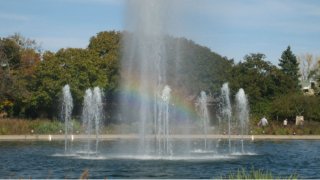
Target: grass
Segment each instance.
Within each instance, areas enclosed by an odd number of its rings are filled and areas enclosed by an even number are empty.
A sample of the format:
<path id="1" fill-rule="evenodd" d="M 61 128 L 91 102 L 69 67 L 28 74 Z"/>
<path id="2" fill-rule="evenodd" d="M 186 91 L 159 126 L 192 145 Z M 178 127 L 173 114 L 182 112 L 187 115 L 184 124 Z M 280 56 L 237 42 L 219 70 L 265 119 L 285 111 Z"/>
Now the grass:
<path id="1" fill-rule="evenodd" d="M 298 175 L 294 174 L 289 176 L 290 177 L 277 177 L 273 175 L 270 171 L 258 170 L 254 170 L 256 169 L 252 168 L 248 171 L 243 168 L 242 169 L 238 169 L 238 171 L 234 173 L 232 172 L 228 173 L 227 175 L 222 177 L 221 179 L 298 179 Z"/>
<path id="2" fill-rule="evenodd" d="M 85 169 L 81 175 L 79 179 L 82 179 L 80 180 L 84 179 L 88 179 L 89 177 L 89 170 L 87 169 Z"/>
<path id="3" fill-rule="evenodd" d="M 60 121 L 56 121 L 58 120 L 53 121 L 45 119 L 30 120 L 20 119 L 0 119 L 0 135 L 15 135 L 36 134 L 59 134 L 63 133 L 64 129 L 64 125 L 65 124 Z M 74 129 L 75 131 L 79 131 L 81 130 L 81 126 L 79 122 L 75 121 L 74 122 Z"/>
<path id="4" fill-rule="evenodd" d="M 278 135 L 320 135 L 320 122 L 309 121 L 305 121 L 304 125 L 302 126 L 298 126 L 291 122 L 286 126 L 282 126 L 284 125 L 280 122 L 278 121 L 269 121 L 269 125 L 263 128 L 262 127 L 258 127 L 256 124 L 252 124 L 251 129 L 252 130 L 251 134 L 259 134 Z"/>
<path id="5" fill-rule="evenodd" d="M 62 134 L 64 131 L 64 123 L 60 121 L 56 120 L 40 119 L 35 120 L 19 119 L 0 119 L 0 135 L 14 135 L 37 134 Z M 263 134 L 270 135 L 294 135 L 292 134 L 301 135 L 320 135 L 320 122 L 309 121 L 305 121 L 305 124 L 302 126 L 297 126 L 291 122 L 285 127 L 278 121 L 269 121 L 269 126 L 262 128 L 257 126 L 257 122 L 254 120 L 252 120 L 250 131 L 250 134 L 257 135 Z M 134 124 L 110 124 L 101 129 L 101 134 L 109 134 L 122 133 L 120 134 L 138 133 L 137 130 L 138 124 L 132 123 Z M 187 131 L 182 128 L 185 126 L 176 126 L 172 132 L 172 133 L 183 134 L 186 132 L 193 134 L 197 134 L 202 133 L 201 127 L 195 126 Z M 74 132 L 83 133 L 83 130 L 81 126 L 81 122 L 73 120 L 74 128 Z M 209 133 L 219 133 L 214 129 L 209 129 Z"/>

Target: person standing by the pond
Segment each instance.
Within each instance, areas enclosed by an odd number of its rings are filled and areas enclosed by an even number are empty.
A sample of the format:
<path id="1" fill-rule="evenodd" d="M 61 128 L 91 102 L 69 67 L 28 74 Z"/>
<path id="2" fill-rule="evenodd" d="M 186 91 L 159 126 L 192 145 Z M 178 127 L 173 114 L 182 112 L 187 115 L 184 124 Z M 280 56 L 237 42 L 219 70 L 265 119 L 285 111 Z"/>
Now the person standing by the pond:
<path id="1" fill-rule="evenodd" d="M 260 127 L 261 126 L 263 130 L 262 133 L 264 134 L 265 133 L 264 128 L 264 127 L 268 125 L 268 121 L 265 117 L 265 116 L 259 121 L 258 126 Z"/>
<path id="2" fill-rule="evenodd" d="M 258 126 L 260 126 L 264 127 L 268 125 L 268 121 L 265 117 L 265 116 L 259 121 Z"/>

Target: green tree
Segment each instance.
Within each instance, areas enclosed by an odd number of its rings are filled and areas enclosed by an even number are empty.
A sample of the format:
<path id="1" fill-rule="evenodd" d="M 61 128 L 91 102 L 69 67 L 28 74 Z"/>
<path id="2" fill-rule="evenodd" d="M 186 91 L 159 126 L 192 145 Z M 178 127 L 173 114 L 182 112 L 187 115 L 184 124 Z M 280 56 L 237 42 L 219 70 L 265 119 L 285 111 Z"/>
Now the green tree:
<path id="1" fill-rule="evenodd" d="M 92 37 L 88 48 L 84 49 L 69 48 L 60 50 L 56 53 L 48 52 L 43 53 L 43 60 L 36 70 L 35 79 L 32 86 L 34 88 L 33 93 L 34 91 L 30 109 L 31 114 L 35 112 L 35 116 L 46 116 L 53 117 L 58 115 L 59 99 L 61 93 L 61 89 L 65 84 L 69 84 L 71 88 L 71 92 L 73 96 L 75 107 L 75 113 L 79 114 L 80 111 L 84 93 L 87 88 L 98 86 L 103 89 L 107 96 L 116 90 L 118 81 L 118 69 L 119 59 L 118 55 L 120 39 L 120 35 L 116 33 L 102 32 L 97 35 L 97 37 Z M 110 38 L 119 40 L 110 42 L 108 41 Z M 113 103 L 108 100 L 107 103 Z"/>
<path id="2" fill-rule="evenodd" d="M 167 62 L 166 66 L 167 74 L 167 78 L 168 82 L 173 89 L 180 91 L 180 95 L 182 94 L 185 96 L 198 96 L 201 90 L 213 93 L 219 92 L 221 84 L 229 80 L 232 69 L 233 64 L 233 60 L 230 60 L 218 54 L 213 52 L 207 47 L 201 46 L 190 40 L 183 38 L 175 38 L 167 36 L 166 39 L 166 46 Z"/>
<path id="3" fill-rule="evenodd" d="M 75 106 L 75 111 L 80 111 L 84 93 L 87 88 L 91 88 L 97 86 L 104 89 L 109 88 L 109 83 L 106 74 L 99 64 L 101 60 L 97 54 L 86 49 L 69 48 L 60 50 L 55 54 L 48 52 L 44 53 L 43 60 L 37 68 L 34 80 L 32 85 L 33 93 L 31 101 L 29 111 L 32 116 L 40 116 L 57 117 L 59 112 L 59 99 L 61 96 L 61 90 L 64 85 L 69 84 L 71 88 Z"/>
<path id="4" fill-rule="evenodd" d="M 105 32 L 100 32 L 95 36 L 91 37 L 89 44 L 87 49 L 92 52 L 96 54 L 97 54 L 98 62 L 97 60 L 98 65 L 101 69 L 108 79 L 109 84 L 108 89 L 104 89 L 110 93 L 114 91 L 118 88 L 119 74 L 120 59 L 121 39 L 122 35 L 120 32 L 116 31 L 103 31 Z"/>
<path id="5" fill-rule="evenodd" d="M 116 52 L 117 53 L 119 52 L 120 48 L 121 33 L 117 31 L 102 31 L 104 32 L 100 32 L 95 36 L 91 37 L 88 47 L 89 50 L 92 50 L 96 52 L 100 57 L 104 57 Z"/>
<path id="6" fill-rule="evenodd" d="M 95 36 L 91 37 L 89 44 L 87 49 L 91 52 L 97 54 L 98 63 L 97 64 L 100 68 L 103 75 L 106 76 L 108 82 L 108 86 L 104 89 L 104 93 L 106 101 L 106 111 L 105 117 L 107 118 L 107 122 L 113 121 L 112 117 L 116 117 L 112 115 L 118 113 L 119 102 L 117 97 L 119 93 L 120 73 L 119 68 L 120 70 L 121 56 L 120 58 L 121 44 L 121 38 L 123 37 L 123 33 L 116 31 L 104 31 L 99 33 Z"/>
<path id="7" fill-rule="evenodd" d="M 287 118 L 289 120 L 294 121 L 296 116 L 299 115 L 303 115 L 305 120 L 310 121 L 320 121 L 320 107 L 319 105 L 320 101 L 320 97 L 305 96 L 301 94 L 295 93 L 290 93 L 285 95 L 284 95 L 276 99 L 272 102 L 272 108 L 270 112 L 271 117 L 273 117 L 273 119 L 277 119 L 282 120 Z"/>
<path id="8" fill-rule="evenodd" d="M 24 114 L 25 107 L 32 92 L 28 89 L 28 85 L 31 83 L 35 70 L 35 68 L 40 61 L 40 51 L 34 47 L 39 47 L 34 40 L 27 39 L 22 36 L 18 34 L 5 38 L 0 39 L 0 62 L 1 66 L 0 73 L 1 78 L 0 87 L 0 104 L 10 104 L 12 108 L 6 108 L 6 111 L 11 115 L 19 116 L 23 116 Z M 4 103 L 9 102 L 11 103 Z"/>
<path id="9" fill-rule="evenodd" d="M 12 69 L 18 67 L 20 63 L 20 50 L 21 48 L 18 43 L 14 40 L 10 38 L 5 38 L 1 39 L 0 37 L 0 47 L 1 61 L 1 65 L 3 66 L 5 65 Z"/>
<path id="10" fill-rule="evenodd" d="M 266 59 L 266 55 L 259 53 L 254 54 L 246 55 L 243 62 L 239 62 L 238 64 L 234 66 L 232 73 L 232 77 L 229 82 L 234 95 L 239 88 L 243 88 L 249 97 L 249 102 L 253 113 L 264 114 L 268 112 L 271 108 L 270 103 L 276 98 L 291 91 L 294 87 L 292 84 L 292 80 L 279 69 L 268 61 Z"/>
<path id="11" fill-rule="evenodd" d="M 296 86 L 297 90 L 299 89 L 299 76 L 300 78 L 299 69 L 299 65 L 298 61 L 296 57 L 291 50 L 290 46 L 289 45 L 285 51 L 284 50 L 281 56 L 281 59 L 279 59 L 279 66 L 280 66 L 282 71 L 292 79 L 295 86 Z"/>

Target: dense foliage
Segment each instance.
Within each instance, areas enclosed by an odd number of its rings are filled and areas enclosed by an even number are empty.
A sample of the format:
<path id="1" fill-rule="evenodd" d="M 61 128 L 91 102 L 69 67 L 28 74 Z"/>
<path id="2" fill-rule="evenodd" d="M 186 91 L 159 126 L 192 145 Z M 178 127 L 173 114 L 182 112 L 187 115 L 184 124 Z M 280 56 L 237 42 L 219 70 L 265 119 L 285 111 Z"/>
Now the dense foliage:
<path id="1" fill-rule="evenodd" d="M 294 84 L 298 90 L 299 84 L 299 76 L 300 78 L 299 69 L 299 64 L 296 57 L 292 52 L 290 47 L 289 45 L 285 51 L 283 51 L 283 52 L 280 59 L 279 60 L 279 66 L 280 66 L 282 71 L 292 79 L 295 84 Z"/>
<path id="2" fill-rule="evenodd" d="M 272 108 L 270 112 L 270 114 L 274 116 L 273 118 L 276 119 L 278 118 L 282 120 L 285 119 L 293 120 L 295 119 L 295 115 L 303 115 L 306 120 L 310 120 L 319 121 L 320 113 L 320 107 L 319 103 L 320 101 L 320 97 L 303 96 L 298 94 L 289 94 L 281 96 L 272 102 Z"/>
<path id="3" fill-rule="evenodd" d="M 58 118 L 61 92 L 62 87 L 66 84 L 70 85 L 75 105 L 74 116 L 79 115 L 85 90 L 98 85 L 104 90 L 105 98 L 105 105 L 108 106 L 105 117 L 111 119 L 115 117 L 111 112 L 118 106 L 116 97 L 119 89 L 121 50 L 121 32 L 111 31 L 101 32 L 91 38 L 88 47 L 83 49 L 77 48 L 61 49 L 57 52 L 41 52 L 36 42 L 25 38 L 18 34 L 0 39 L 0 113 L 6 113 L 11 117 L 26 117 L 35 118 L 39 117 L 52 118 Z M 166 36 L 167 70 L 169 84 L 175 89 L 179 89 L 186 98 L 195 99 L 202 89 L 216 97 L 220 94 L 220 88 L 224 82 L 229 82 L 233 97 L 239 88 L 243 88 L 248 95 L 252 114 L 256 116 L 266 115 L 271 118 L 287 118 L 292 119 L 300 113 L 310 120 L 320 121 L 319 106 L 320 98 L 304 97 L 298 88 L 299 80 L 298 67 L 299 65 L 295 56 L 289 47 L 283 52 L 279 64 L 280 68 L 270 63 L 265 55 L 260 53 L 246 55 L 243 60 L 237 63 L 189 40 L 182 38 L 177 38 Z M 314 74 L 318 75 L 319 69 L 315 69 Z"/>
<path id="4" fill-rule="evenodd" d="M 237 90 L 242 87 L 245 91 L 248 94 L 252 112 L 262 116 L 262 115 L 267 114 L 272 107 L 271 102 L 281 96 L 290 92 L 294 92 L 295 88 L 293 80 L 279 69 L 275 66 L 265 59 L 267 57 L 263 54 L 258 53 L 256 54 L 246 55 L 243 62 L 239 62 L 238 64 L 233 67 L 232 76 L 230 80 L 230 84 L 233 90 Z"/>
<path id="5" fill-rule="evenodd" d="M 23 112 L 28 105 L 32 94 L 32 89 L 30 89 L 30 85 L 34 77 L 35 71 L 36 73 L 36 68 L 40 62 L 40 52 L 37 47 L 36 42 L 32 40 L 24 38 L 18 34 L 5 38 L 0 38 L 0 75 L 1 79 L 0 86 L 0 112 L 3 111 L 11 115 L 11 116 L 15 115 L 16 116 Z"/>
<path id="6" fill-rule="evenodd" d="M 198 95 L 201 90 L 205 90 L 210 93 L 212 93 L 220 91 L 221 85 L 229 79 L 232 71 L 233 61 L 219 55 L 219 54 L 212 52 L 209 48 L 201 46 L 196 44 L 192 41 L 182 38 L 176 38 L 168 37 L 167 44 L 168 61 L 167 68 L 168 78 L 170 86 L 177 87 L 173 89 L 183 89 L 187 95 L 193 96 Z"/>

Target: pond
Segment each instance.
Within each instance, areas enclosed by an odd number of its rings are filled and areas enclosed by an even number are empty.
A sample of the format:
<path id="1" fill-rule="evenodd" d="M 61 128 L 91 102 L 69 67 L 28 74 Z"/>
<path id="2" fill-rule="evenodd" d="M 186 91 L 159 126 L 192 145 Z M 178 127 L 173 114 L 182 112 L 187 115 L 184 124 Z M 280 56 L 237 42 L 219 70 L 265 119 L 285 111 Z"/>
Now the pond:
<path id="1" fill-rule="evenodd" d="M 220 152 L 199 154 L 196 150 L 188 156 L 175 156 L 164 158 L 160 158 L 149 156 L 128 155 L 129 149 L 134 147 L 135 141 L 131 140 L 120 140 L 116 141 L 100 141 L 99 154 L 95 156 L 81 156 L 71 155 L 69 156 L 64 154 L 64 141 L 53 141 L 49 142 L 39 141 L 24 141 L 12 142 L 6 141 L 0 142 L 0 178 L 79 178 L 85 170 L 89 170 L 89 178 L 219 178 L 231 172 L 235 172 L 239 169 L 244 168 L 249 170 L 253 167 L 257 169 L 269 170 L 276 177 L 287 177 L 293 174 L 297 174 L 299 178 L 320 178 L 320 155 L 319 157 L 320 144 L 320 140 L 300 140 L 260 141 L 246 142 L 246 153 L 225 154 Z M 82 142 L 74 142 L 74 149 L 80 149 Z M 194 141 L 191 146 L 201 142 Z M 220 142 L 223 146 L 228 143 Z"/>

